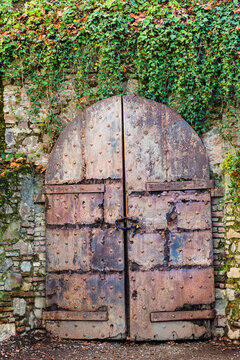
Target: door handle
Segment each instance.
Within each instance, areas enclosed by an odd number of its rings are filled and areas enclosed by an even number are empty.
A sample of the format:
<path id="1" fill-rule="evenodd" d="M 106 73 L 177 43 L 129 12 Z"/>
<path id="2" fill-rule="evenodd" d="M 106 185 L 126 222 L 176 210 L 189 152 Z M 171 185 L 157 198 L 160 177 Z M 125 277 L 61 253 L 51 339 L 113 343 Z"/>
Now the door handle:
<path id="1" fill-rule="evenodd" d="M 139 223 L 139 219 L 134 219 L 130 217 L 126 217 L 122 216 L 121 217 L 120 219 L 116 219 L 115 224 L 116 228 L 119 229 L 124 230 L 128 230 L 133 229 L 133 232 L 132 237 L 134 237 L 136 233 L 136 231 L 141 227 L 137 224 Z M 121 226 L 120 224 L 121 222 L 125 222 L 126 225 L 128 221 L 131 221 L 133 224 L 129 226 Z"/>

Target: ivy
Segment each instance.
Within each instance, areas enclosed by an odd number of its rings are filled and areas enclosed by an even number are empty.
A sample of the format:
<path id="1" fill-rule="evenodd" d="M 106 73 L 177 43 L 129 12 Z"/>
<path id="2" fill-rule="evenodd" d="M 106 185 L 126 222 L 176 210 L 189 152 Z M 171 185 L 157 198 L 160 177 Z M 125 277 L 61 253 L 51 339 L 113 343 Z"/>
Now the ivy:
<path id="1" fill-rule="evenodd" d="M 238 106 L 240 93 L 240 8 L 237 0 L 230 1 L 214 0 L 208 2 L 201 0 L 171 0 L 167 1 L 155 0 L 150 1 L 142 0 L 54 0 L 39 0 L 21 1 L 21 6 L 16 6 L 12 0 L 2 0 L 0 7 L 0 71 L 5 79 L 12 80 L 19 84 L 30 83 L 28 90 L 32 105 L 32 114 L 37 117 L 43 99 L 49 101 L 49 110 L 47 118 L 41 121 L 42 130 L 51 134 L 55 139 L 62 127 L 56 110 L 59 100 L 56 92 L 71 74 L 75 74 L 76 101 L 80 107 L 115 94 L 126 94 L 124 84 L 128 78 L 137 79 L 139 85 L 136 93 L 173 107 L 200 133 L 205 131 L 212 125 L 213 120 L 221 116 L 223 109 Z"/>
<path id="2" fill-rule="evenodd" d="M 231 200 L 232 206 L 234 210 L 236 210 L 240 211 L 240 150 L 238 149 L 234 149 L 234 151 L 230 153 L 225 157 L 223 167 L 230 178 L 230 188 L 228 194 L 228 199 Z"/>

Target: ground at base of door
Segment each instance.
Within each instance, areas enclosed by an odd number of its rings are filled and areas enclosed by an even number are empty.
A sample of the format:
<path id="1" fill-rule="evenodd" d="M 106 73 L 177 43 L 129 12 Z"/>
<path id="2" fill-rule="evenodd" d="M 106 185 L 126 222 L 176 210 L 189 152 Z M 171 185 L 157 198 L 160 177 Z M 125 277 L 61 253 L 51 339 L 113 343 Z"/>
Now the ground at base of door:
<path id="1" fill-rule="evenodd" d="M 220 340 L 183 342 L 147 343 L 117 342 L 112 342 L 64 340 L 52 338 L 40 332 L 36 331 L 22 336 L 13 337 L 9 340 L 5 341 L 0 344 L 0 359 L 23 360 L 104 360 L 127 360 L 132 359 L 136 360 L 140 359 L 147 360 L 191 360 L 195 359 L 200 360 L 233 360 L 240 359 L 240 341 L 227 341 L 227 339 Z"/>

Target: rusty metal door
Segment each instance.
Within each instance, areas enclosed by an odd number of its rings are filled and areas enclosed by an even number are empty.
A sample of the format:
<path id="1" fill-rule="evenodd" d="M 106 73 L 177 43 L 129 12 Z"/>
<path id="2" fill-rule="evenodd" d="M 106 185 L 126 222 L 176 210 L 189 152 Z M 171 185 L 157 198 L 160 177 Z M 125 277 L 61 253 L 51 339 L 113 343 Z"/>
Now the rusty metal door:
<path id="1" fill-rule="evenodd" d="M 123 233 L 115 229 L 115 220 L 123 211 L 122 137 L 122 122 L 121 97 L 117 96 L 97 103 L 85 111 L 67 127 L 59 138 L 52 153 L 47 171 L 45 188 L 47 203 L 46 221 L 47 225 L 47 272 L 46 297 L 47 309 L 45 316 L 47 330 L 55 335 L 66 338 L 88 339 L 99 338 L 126 338 L 124 255 Z"/>
<path id="2" fill-rule="evenodd" d="M 210 186 L 208 162 L 203 145 L 195 132 L 181 117 L 166 107 L 155 102 L 134 96 L 116 96 L 97 103 L 86 110 L 66 128 L 58 140 L 52 153 L 46 175 L 47 221 L 47 310 L 45 314 L 46 326 L 49 331 L 61 337 L 84 339 L 125 338 L 129 335 L 132 340 L 157 340 L 195 338 L 209 335 L 210 319 L 214 317 L 214 293 L 210 207 Z"/>
<path id="3" fill-rule="evenodd" d="M 125 151 L 127 216 L 138 218 L 140 228 L 133 238 L 131 232 L 127 234 L 130 310 L 130 339 L 135 340 L 159 340 L 197 338 L 209 335 L 210 325 L 209 319 L 214 317 L 214 282 L 213 275 L 210 200 L 209 189 L 212 185 L 209 176 L 208 161 L 203 145 L 195 132 L 181 117 L 168 108 L 152 101 L 136 97 L 128 96 L 123 98 L 124 120 L 124 145 Z"/>

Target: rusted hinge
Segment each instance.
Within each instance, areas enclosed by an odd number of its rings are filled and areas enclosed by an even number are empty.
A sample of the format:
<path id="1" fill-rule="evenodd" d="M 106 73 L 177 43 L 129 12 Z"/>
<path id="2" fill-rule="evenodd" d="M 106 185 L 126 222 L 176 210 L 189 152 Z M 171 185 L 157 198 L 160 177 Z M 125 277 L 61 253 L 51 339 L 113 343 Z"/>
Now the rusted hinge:
<path id="1" fill-rule="evenodd" d="M 225 192 L 224 188 L 220 188 L 214 187 L 216 188 L 211 189 L 211 197 L 223 197 Z"/>
<path id="2" fill-rule="evenodd" d="M 170 312 L 172 311 L 166 312 L 152 312 L 150 315 L 151 322 L 162 322 L 169 321 L 184 320 L 205 319 L 211 319 L 215 317 L 215 310 L 194 310 L 192 311 L 176 311 Z"/>
<path id="3" fill-rule="evenodd" d="M 156 183 L 147 183 L 146 186 L 146 190 L 149 191 L 169 191 L 174 190 L 172 191 L 185 190 L 191 190 L 206 189 L 210 189 L 214 187 L 214 180 L 195 180 L 191 181 L 180 181 Z"/>
<path id="4" fill-rule="evenodd" d="M 33 202 L 37 204 L 44 204 L 46 199 L 45 198 L 45 194 L 41 193 L 39 194 L 34 194 L 33 197 Z"/>

